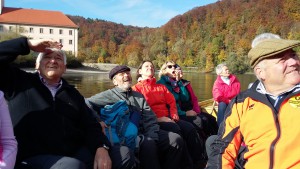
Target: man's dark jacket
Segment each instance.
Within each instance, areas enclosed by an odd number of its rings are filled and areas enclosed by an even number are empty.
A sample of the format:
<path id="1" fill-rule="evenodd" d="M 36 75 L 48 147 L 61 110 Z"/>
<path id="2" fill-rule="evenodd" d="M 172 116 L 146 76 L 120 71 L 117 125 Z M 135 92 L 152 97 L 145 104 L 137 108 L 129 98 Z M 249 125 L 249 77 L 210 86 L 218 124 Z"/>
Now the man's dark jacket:
<path id="1" fill-rule="evenodd" d="M 30 52 L 26 38 L 20 38 L 0 43 L 0 73 L 1 77 L 0 88 L 5 94 L 5 97 L 8 102 L 10 112 L 18 145 L 18 150 L 17 161 L 19 162 L 25 158 L 40 154 L 50 154 L 66 156 L 71 156 L 82 147 L 88 147 L 93 156 L 97 148 L 102 146 L 103 144 L 110 145 L 110 143 L 102 132 L 101 128 L 94 115 L 86 106 L 83 96 L 72 86 L 62 79 L 62 85 L 54 97 L 49 90 L 41 81 L 38 73 L 30 73 L 11 66 L 11 62 L 15 60 L 18 55 L 24 55 Z"/>

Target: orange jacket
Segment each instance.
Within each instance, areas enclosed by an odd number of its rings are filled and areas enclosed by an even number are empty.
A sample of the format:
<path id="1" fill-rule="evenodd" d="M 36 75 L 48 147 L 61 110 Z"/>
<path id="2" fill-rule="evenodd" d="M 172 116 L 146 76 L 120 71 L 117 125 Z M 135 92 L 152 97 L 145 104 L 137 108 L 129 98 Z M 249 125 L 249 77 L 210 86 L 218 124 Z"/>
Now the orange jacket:
<path id="1" fill-rule="evenodd" d="M 288 95 L 280 105 L 278 113 L 270 103 L 265 95 L 259 93 L 255 90 L 258 83 L 257 81 L 251 88 L 239 94 L 230 104 L 225 114 L 225 122 L 220 126 L 217 140 L 211 145 L 214 150 L 213 157 L 208 160 L 207 169 L 214 168 L 234 168 L 234 160 L 236 159 L 238 150 L 243 140 L 248 149 L 243 156 L 245 163 L 244 167 L 252 169 L 253 168 L 273 169 L 300 168 L 300 129 L 299 125 L 300 115 L 300 88 L 299 90 Z"/>
<path id="2" fill-rule="evenodd" d="M 170 93 L 168 89 L 163 85 L 161 84 L 157 84 L 155 78 L 151 78 L 153 79 L 142 80 L 132 87 L 133 90 L 139 92 L 143 94 L 147 102 L 155 114 L 156 114 L 157 118 L 164 117 L 170 117 L 172 120 L 175 114 L 178 116 L 177 111 L 176 105 L 176 101 L 172 93 Z M 170 110 L 170 116 L 169 113 L 169 108 Z"/>

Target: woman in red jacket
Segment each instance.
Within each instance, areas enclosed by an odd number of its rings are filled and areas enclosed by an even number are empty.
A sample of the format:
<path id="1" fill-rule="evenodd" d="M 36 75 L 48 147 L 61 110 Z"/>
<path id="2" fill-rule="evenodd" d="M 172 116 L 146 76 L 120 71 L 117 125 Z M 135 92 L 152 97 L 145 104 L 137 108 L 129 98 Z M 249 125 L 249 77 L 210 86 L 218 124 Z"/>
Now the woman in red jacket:
<path id="1" fill-rule="evenodd" d="M 154 75 L 154 64 L 150 61 L 143 61 L 137 70 L 137 79 L 138 83 L 133 86 L 132 89 L 139 92 L 143 94 L 147 102 L 157 117 L 157 119 L 161 129 L 168 131 L 174 132 L 179 134 L 183 137 L 187 144 L 187 148 L 190 155 L 193 161 L 194 168 L 203 168 L 206 164 L 206 158 L 204 146 L 204 140 L 201 139 L 195 127 L 190 123 L 184 120 L 180 120 L 178 114 L 176 105 L 176 101 L 172 93 L 168 90 L 166 86 L 161 84 L 157 84 Z M 187 157 L 184 157 L 187 162 Z"/>
<path id="2" fill-rule="evenodd" d="M 235 75 L 230 74 L 229 70 L 225 63 L 220 63 L 222 64 L 217 65 L 216 70 L 217 78 L 214 84 L 212 92 L 214 100 L 218 103 L 218 107 L 217 120 L 218 126 L 224 119 L 224 114 L 228 104 L 240 91 L 240 83 L 236 77 Z"/>

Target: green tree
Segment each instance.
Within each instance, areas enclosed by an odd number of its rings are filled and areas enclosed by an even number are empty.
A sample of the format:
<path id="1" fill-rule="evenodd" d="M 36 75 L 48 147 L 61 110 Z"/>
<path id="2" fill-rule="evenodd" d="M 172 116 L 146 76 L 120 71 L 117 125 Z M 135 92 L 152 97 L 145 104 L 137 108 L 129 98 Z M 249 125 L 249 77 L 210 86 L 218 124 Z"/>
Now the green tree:
<path id="1" fill-rule="evenodd" d="M 228 60 L 226 62 L 229 69 L 233 74 L 242 74 L 246 72 L 250 69 L 249 63 L 249 59 L 245 56 L 237 57 L 238 56 L 234 53 L 230 53 L 228 57 Z"/>

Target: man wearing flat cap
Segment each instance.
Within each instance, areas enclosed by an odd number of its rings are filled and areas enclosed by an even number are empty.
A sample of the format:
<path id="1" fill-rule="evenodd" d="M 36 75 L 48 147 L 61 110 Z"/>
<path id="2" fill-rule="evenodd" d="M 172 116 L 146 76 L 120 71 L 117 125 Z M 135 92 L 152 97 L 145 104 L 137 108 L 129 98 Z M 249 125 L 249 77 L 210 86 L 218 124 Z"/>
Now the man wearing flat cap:
<path id="1" fill-rule="evenodd" d="M 133 110 L 140 112 L 141 118 L 139 122 L 139 134 L 144 136 L 144 138 L 140 145 L 138 156 L 140 168 L 147 169 L 179 169 L 184 143 L 182 139 L 178 134 L 161 130 L 159 128 L 155 114 L 147 103 L 144 97 L 141 93 L 131 90 L 132 79 L 129 66 L 120 65 L 113 68 L 109 73 L 109 77 L 112 81 L 115 87 L 97 94 L 87 99 L 87 104 L 96 111 L 98 111 L 106 105 L 111 105 L 123 99 L 128 104 L 130 111 Z M 137 167 L 136 159 L 134 152 L 124 145 L 112 145 L 110 152 L 110 156 L 112 160 L 112 167 L 113 169 L 117 168 L 130 169 Z"/>
<path id="2" fill-rule="evenodd" d="M 299 58 L 294 48 L 300 46 L 300 41 L 282 39 L 277 35 L 266 33 L 258 36 L 252 41 L 252 48 L 247 55 L 250 57 L 250 63 L 258 80 L 254 82 L 251 88 L 239 94 L 230 104 L 225 114 L 225 122 L 221 124 L 218 134 L 215 139 L 211 144 L 207 145 L 210 150 L 207 168 L 234 168 L 237 157 L 239 162 L 243 168 L 283 168 L 300 168 L 300 129 L 299 125 L 300 113 L 300 63 Z M 241 145 L 245 148 L 242 154 L 238 154 Z"/>

